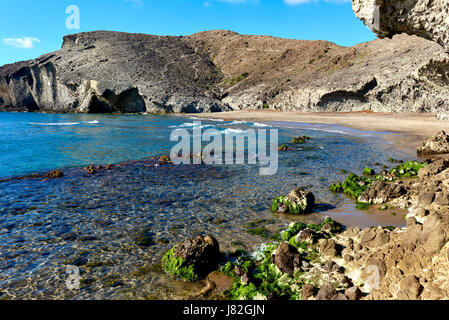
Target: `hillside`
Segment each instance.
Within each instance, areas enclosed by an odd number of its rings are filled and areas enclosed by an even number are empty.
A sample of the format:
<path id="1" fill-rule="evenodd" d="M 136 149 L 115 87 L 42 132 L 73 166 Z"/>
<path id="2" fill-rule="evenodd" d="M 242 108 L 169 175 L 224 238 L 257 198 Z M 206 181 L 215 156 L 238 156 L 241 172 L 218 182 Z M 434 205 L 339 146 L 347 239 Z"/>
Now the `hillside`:
<path id="1" fill-rule="evenodd" d="M 247 36 L 228 31 L 215 30 L 182 37 L 157 36 L 100 31 L 65 36 L 61 50 L 30 60 L 0 67 L 0 110 L 28 110 L 58 112 L 79 112 L 108 113 L 113 112 L 188 113 L 267 108 L 282 110 L 334 111 L 366 110 L 400 112 L 434 112 L 449 106 L 449 55 L 438 44 L 418 37 L 401 34 L 389 39 L 380 39 L 348 48 L 324 41 L 309 41 L 282 39 L 266 36 Z"/>

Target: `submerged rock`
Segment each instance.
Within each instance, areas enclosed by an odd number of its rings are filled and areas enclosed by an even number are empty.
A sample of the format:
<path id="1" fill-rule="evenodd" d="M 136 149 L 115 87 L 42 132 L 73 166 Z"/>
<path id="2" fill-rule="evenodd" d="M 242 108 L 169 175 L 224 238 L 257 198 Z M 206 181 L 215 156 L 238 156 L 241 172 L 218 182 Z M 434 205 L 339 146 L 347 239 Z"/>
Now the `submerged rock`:
<path id="1" fill-rule="evenodd" d="M 449 135 L 447 135 L 445 131 L 441 131 L 435 135 L 429 138 L 428 138 L 424 141 L 422 146 L 418 148 L 417 153 L 418 151 L 418 155 L 427 155 L 444 154 L 449 153 Z"/>
<path id="2" fill-rule="evenodd" d="M 48 179 L 59 178 L 64 176 L 64 173 L 60 170 L 54 170 L 52 171 L 47 173 L 44 177 Z"/>
<path id="3" fill-rule="evenodd" d="M 165 272 L 171 276 L 181 280 L 192 281 L 198 280 L 205 276 L 216 268 L 219 258 L 219 245 L 216 239 L 211 236 L 197 236 L 184 242 L 177 244 L 164 255 L 162 259 L 162 267 Z"/>

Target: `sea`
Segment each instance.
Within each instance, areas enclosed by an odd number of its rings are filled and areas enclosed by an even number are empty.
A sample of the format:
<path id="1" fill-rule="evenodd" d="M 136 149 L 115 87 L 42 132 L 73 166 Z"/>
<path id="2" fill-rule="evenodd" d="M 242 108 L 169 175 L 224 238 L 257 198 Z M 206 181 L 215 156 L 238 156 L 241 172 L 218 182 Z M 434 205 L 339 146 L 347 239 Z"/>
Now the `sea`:
<path id="1" fill-rule="evenodd" d="M 368 227 L 376 225 L 405 226 L 403 216 L 375 214 L 357 210 L 353 200 L 329 192 L 330 184 L 344 180 L 349 172 L 360 173 L 367 165 L 380 172 L 383 166 L 394 167 L 387 159 L 416 160 L 413 156 L 395 147 L 387 132 L 360 131 L 335 125 L 280 122 L 225 121 L 218 119 L 200 120 L 192 116 L 14 113 L 0 113 L 0 299 L 193 299 L 205 283 L 183 283 L 169 278 L 161 270 L 160 261 L 163 254 L 176 243 L 199 234 L 210 234 L 217 238 L 225 255 L 240 249 L 251 252 L 294 221 L 315 222 L 330 217 L 348 226 Z M 292 149 L 280 153 L 277 174 L 260 176 L 260 164 L 170 164 L 158 165 L 157 158 L 168 155 L 177 142 L 169 139 L 174 130 L 183 129 L 193 133 L 194 128 L 203 130 L 214 129 L 222 136 L 244 134 L 250 130 L 278 130 L 278 145 L 287 144 Z M 299 187 L 312 191 L 318 203 L 314 213 L 302 216 L 290 216 L 271 213 L 270 208 L 272 198 L 286 194 Z M 65 176 L 55 179 L 46 179 L 39 175 L 55 169 L 62 170 Z M 291 138 L 305 135 L 313 138 L 304 145 L 290 145 Z M 94 174 L 88 174 L 84 167 L 114 164 L 111 170 L 101 169 Z"/>

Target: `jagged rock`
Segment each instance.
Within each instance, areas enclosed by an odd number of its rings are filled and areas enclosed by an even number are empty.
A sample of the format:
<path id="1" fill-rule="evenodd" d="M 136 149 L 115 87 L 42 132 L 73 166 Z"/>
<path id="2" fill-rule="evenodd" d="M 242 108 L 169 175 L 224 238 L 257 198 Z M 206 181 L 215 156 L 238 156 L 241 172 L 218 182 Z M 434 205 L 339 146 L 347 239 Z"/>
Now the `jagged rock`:
<path id="1" fill-rule="evenodd" d="M 352 287 L 350 288 L 345 290 L 345 296 L 350 300 L 359 300 L 361 299 L 363 295 L 361 289 L 357 287 Z"/>
<path id="2" fill-rule="evenodd" d="M 449 26 L 449 6 L 446 0 L 353 0 L 353 9 L 357 17 L 361 19 L 368 27 L 380 37 L 391 37 L 396 34 L 403 33 L 420 36 L 434 41 L 438 43 L 449 51 L 449 38 L 448 34 Z"/>
<path id="3" fill-rule="evenodd" d="M 315 288 L 313 285 L 309 284 L 305 284 L 301 289 L 301 299 L 303 300 L 307 300 L 312 297 L 314 296 L 315 292 Z"/>
<path id="4" fill-rule="evenodd" d="M 320 288 L 316 297 L 317 300 L 336 300 L 338 293 L 332 284 L 328 283 L 324 283 Z"/>
<path id="5" fill-rule="evenodd" d="M 382 246 L 386 244 L 389 240 L 389 232 L 381 228 L 368 228 L 370 229 L 365 229 L 361 232 L 360 237 L 360 244 L 363 246 L 370 248 L 374 248 Z"/>
<path id="6" fill-rule="evenodd" d="M 273 212 L 295 214 L 303 214 L 312 212 L 315 205 L 315 198 L 312 192 L 306 191 L 302 188 L 298 188 L 298 189 L 291 191 L 287 196 L 283 196 L 273 199 L 272 208 L 271 208 Z"/>
<path id="7" fill-rule="evenodd" d="M 282 243 L 276 250 L 276 253 L 274 258 L 274 262 L 281 272 L 286 273 L 293 275 L 295 269 L 301 267 L 301 257 L 298 252 L 296 248 L 286 243 Z"/>
<path id="8" fill-rule="evenodd" d="M 436 193 L 434 203 L 440 206 L 449 206 L 449 192 L 445 191 L 440 192 Z"/>
<path id="9" fill-rule="evenodd" d="M 372 204 L 382 204 L 386 203 L 392 199 L 396 199 L 407 193 L 407 191 L 403 185 L 399 184 L 393 184 L 378 180 L 373 183 L 359 198 L 359 201 L 362 202 Z"/>
<path id="10" fill-rule="evenodd" d="M 334 257 L 336 254 L 337 253 L 336 248 L 336 244 L 334 240 L 332 239 L 320 239 L 319 242 L 319 250 L 322 255 L 329 257 Z"/>
<path id="11" fill-rule="evenodd" d="M 62 171 L 58 170 L 52 170 L 54 171 L 48 172 L 45 176 L 45 178 L 50 179 L 63 177 L 64 175 L 64 173 Z"/>
<path id="12" fill-rule="evenodd" d="M 424 178 L 437 175 L 438 174 L 449 168 L 449 160 L 445 159 L 438 159 L 436 160 L 431 162 L 430 164 L 419 170 L 418 174 L 419 178 Z"/>
<path id="13" fill-rule="evenodd" d="M 449 135 L 447 135 L 445 131 L 441 131 L 434 136 L 428 138 L 424 141 L 422 146 L 418 148 L 417 153 L 418 151 L 418 155 L 429 155 L 442 154 L 449 153 Z"/>
<path id="14" fill-rule="evenodd" d="M 296 242 L 300 243 L 303 242 L 309 243 L 313 243 L 315 232 L 311 229 L 307 228 L 305 229 L 300 231 L 296 237 Z"/>
<path id="15" fill-rule="evenodd" d="M 406 277 L 400 282 L 400 289 L 397 295 L 398 299 L 401 300 L 416 300 L 422 292 L 423 288 L 419 281 L 415 276 L 411 275 Z"/>
<path id="16" fill-rule="evenodd" d="M 299 188 L 290 192 L 287 196 L 287 199 L 291 202 L 296 204 L 304 208 L 303 210 L 305 213 L 310 212 L 313 208 L 315 204 L 315 198 L 312 192 L 303 190 L 304 189 Z"/>
<path id="17" fill-rule="evenodd" d="M 419 197 L 419 203 L 424 206 L 428 206 L 432 204 L 434 202 L 435 198 L 435 193 L 432 191 L 428 191 L 430 192 L 423 192 Z"/>
<path id="18" fill-rule="evenodd" d="M 328 260 L 324 265 L 324 270 L 328 272 L 336 272 L 340 270 L 340 266 L 333 261 L 332 260 Z"/>

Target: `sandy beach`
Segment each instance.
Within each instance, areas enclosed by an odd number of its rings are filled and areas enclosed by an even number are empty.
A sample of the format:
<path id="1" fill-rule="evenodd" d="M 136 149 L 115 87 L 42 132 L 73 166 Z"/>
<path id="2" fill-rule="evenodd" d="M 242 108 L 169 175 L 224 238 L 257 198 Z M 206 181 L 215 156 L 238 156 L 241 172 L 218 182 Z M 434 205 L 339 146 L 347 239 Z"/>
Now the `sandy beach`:
<path id="1" fill-rule="evenodd" d="M 399 113 L 346 112 L 284 112 L 269 110 L 262 111 L 236 111 L 220 113 L 207 113 L 195 115 L 195 117 L 202 118 L 211 118 L 227 120 L 265 121 L 278 121 L 323 124 L 334 124 L 360 130 L 384 132 L 391 132 L 392 134 L 385 137 L 394 141 L 397 148 L 412 152 L 421 144 L 424 138 L 431 136 L 442 130 L 449 130 L 449 121 L 443 121 L 437 120 L 433 114 Z"/>

